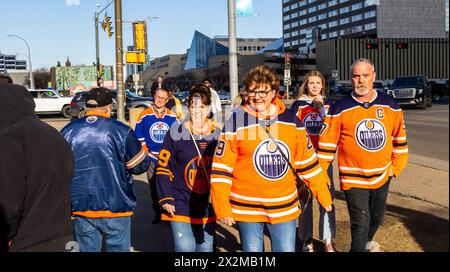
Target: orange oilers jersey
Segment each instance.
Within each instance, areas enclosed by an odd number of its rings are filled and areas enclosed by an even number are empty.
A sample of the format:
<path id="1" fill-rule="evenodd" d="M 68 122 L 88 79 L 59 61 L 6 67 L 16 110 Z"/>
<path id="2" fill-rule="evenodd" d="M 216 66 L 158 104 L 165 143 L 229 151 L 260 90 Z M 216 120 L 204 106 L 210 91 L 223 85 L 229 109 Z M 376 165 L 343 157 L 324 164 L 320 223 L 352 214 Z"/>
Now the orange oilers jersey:
<path id="1" fill-rule="evenodd" d="M 338 157 L 339 175 L 341 183 L 341 189 L 346 190 L 353 188 L 375 189 L 380 187 L 388 180 L 391 169 L 396 177 L 397 177 L 406 165 L 408 157 L 408 148 L 402 110 L 394 99 L 386 94 L 377 92 L 375 98 L 370 102 L 362 103 L 352 96 L 348 96 L 334 103 L 331 107 L 325 119 L 323 129 L 320 135 L 317 152 L 322 167 L 326 167 L 333 160 L 336 150 L 338 150 Z"/>
<path id="2" fill-rule="evenodd" d="M 297 116 L 300 120 L 305 128 L 309 136 L 314 147 L 318 148 L 319 134 L 322 128 L 323 121 L 331 103 L 331 99 L 326 99 L 324 104 L 324 108 L 320 109 L 315 107 L 311 102 L 303 100 L 297 100 L 292 104 L 291 109 Z"/>
<path id="3" fill-rule="evenodd" d="M 236 221 L 277 223 L 290 221 L 298 217 L 301 212 L 298 207 L 298 196 L 294 176 L 287 163 L 258 122 L 263 122 L 291 163 L 310 186 L 314 194 L 323 206 L 331 205 L 331 197 L 327 188 L 328 178 L 325 172 L 320 167 L 313 147 L 301 123 L 294 113 L 286 109 L 284 104 L 276 99 L 274 103 L 278 109 L 278 115 L 265 119 L 259 119 L 254 111 L 248 106 L 241 107 L 235 110 L 225 123 L 213 159 L 211 181 L 211 196 L 214 209 L 218 218 L 233 217 Z"/>

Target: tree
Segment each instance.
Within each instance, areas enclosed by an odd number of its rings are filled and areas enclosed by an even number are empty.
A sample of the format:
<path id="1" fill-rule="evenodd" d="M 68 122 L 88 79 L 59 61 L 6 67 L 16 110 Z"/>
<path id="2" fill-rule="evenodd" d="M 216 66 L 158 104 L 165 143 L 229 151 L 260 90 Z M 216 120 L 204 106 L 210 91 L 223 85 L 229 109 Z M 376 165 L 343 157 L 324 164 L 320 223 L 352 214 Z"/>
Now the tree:
<path id="1" fill-rule="evenodd" d="M 218 90 L 222 90 L 224 86 L 228 83 L 229 77 L 229 73 L 228 69 L 224 65 L 220 65 L 206 70 L 206 77 L 210 79 L 212 82 L 214 87 Z"/>
<path id="2" fill-rule="evenodd" d="M 47 89 L 48 87 L 48 82 L 52 81 L 51 80 L 50 73 L 48 69 L 44 68 L 40 68 L 33 71 L 33 75 L 35 83 L 35 88 L 38 89 Z M 25 83 L 26 85 L 30 85 L 30 78 L 28 73 L 25 78 Z"/>

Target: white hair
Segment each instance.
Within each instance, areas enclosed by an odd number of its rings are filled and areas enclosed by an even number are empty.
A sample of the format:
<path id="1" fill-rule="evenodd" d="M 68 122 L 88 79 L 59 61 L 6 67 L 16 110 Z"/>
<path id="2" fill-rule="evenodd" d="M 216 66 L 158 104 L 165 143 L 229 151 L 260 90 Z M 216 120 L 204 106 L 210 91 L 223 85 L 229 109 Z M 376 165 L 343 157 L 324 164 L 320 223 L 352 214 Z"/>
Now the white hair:
<path id="1" fill-rule="evenodd" d="M 359 59 L 354 60 L 351 66 L 350 70 L 350 74 L 352 74 L 353 68 L 357 65 L 361 63 L 369 64 L 372 68 L 373 72 L 375 72 L 375 68 L 374 65 L 370 59 L 363 58 L 359 58 Z"/>

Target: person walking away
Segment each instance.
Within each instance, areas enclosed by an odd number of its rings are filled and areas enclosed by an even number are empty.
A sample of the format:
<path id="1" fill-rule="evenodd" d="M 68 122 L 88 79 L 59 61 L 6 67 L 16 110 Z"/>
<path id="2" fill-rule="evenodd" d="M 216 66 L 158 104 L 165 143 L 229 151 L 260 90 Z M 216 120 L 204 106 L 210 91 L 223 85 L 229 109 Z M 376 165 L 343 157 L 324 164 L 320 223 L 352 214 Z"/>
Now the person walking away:
<path id="1" fill-rule="evenodd" d="M 367 251 L 378 228 L 383 224 L 389 187 L 393 178 L 398 176 L 407 164 L 408 150 L 403 114 L 397 102 L 391 97 L 383 93 L 374 90 L 373 85 L 376 75 L 375 68 L 372 62 L 368 59 L 361 58 L 354 61 L 351 67 L 352 93 L 331 105 L 330 109 L 324 121 L 324 127 L 319 137 L 318 157 L 323 168 L 327 168 L 334 158 L 335 151 L 339 152 L 338 160 L 340 184 L 345 194 L 351 225 L 351 251 Z"/>
<path id="2" fill-rule="evenodd" d="M 25 87 L 13 84 L 9 77 L 0 75 L 0 252 L 64 252 L 69 242 L 73 241 L 73 229 L 70 217 L 70 190 L 74 165 L 72 152 L 69 145 L 56 129 L 41 121 L 35 114 L 35 104 L 33 98 Z"/>
<path id="3" fill-rule="evenodd" d="M 133 179 L 132 174 L 141 174 L 148 169 L 150 162 L 145 146 L 141 145 L 134 132 L 130 127 L 116 120 L 110 118 L 112 107 L 112 97 L 110 91 L 104 88 L 95 88 L 86 95 L 86 106 L 88 110 L 85 117 L 72 122 L 63 128 L 61 133 L 66 140 L 71 145 L 75 160 L 75 173 L 72 184 L 72 213 L 75 218 L 75 236 L 82 252 L 100 252 L 103 236 L 105 236 L 107 252 L 129 252 L 131 244 L 131 217 L 136 206 L 136 197 L 133 187 Z"/>
<path id="4" fill-rule="evenodd" d="M 303 124 L 308 135 L 315 149 L 317 150 L 318 144 L 319 134 L 322 128 L 324 119 L 332 100 L 325 98 L 325 80 L 322 74 L 318 70 L 313 70 L 306 74 L 303 82 L 300 88 L 299 95 L 296 101 L 292 104 L 291 109 L 297 116 Z M 334 241 L 336 233 L 335 208 L 330 212 L 326 212 L 323 208 L 319 206 L 319 239 L 325 242 L 325 252 L 335 252 L 336 250 Z M 313 219 L 312 198 L 311 201 L 304 211 L 299 219 L 298 226 L 298 232 L 302 245 L 301 247 L 303 252 L 314 252 L 313 237 Z M 332 197 L 334 200 L 334 194 L 333 171 L 331 163 L 327 171 L 330 182 L 329 186 Z"/>

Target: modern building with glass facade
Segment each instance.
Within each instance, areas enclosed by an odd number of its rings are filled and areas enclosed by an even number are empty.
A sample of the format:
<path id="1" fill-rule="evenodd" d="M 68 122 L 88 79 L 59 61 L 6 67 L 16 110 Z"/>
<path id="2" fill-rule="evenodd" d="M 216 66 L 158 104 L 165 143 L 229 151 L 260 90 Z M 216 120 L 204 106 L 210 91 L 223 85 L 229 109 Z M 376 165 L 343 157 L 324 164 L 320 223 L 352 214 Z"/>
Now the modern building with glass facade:
<path id="1" fill-rule="evenodd" d="M 283 0 L 283 30 L 284 46 L 286 51 L 304 53 L 308 53 L 318 40 L 325 40 L 339 38 L 441 38 L 446 37 L 445 16 L 445 0 L 424 1 L 420 0 Z"/>
<path id="2" fill-rule="evenodd" d="M 27 64 L 25 60 L 18 60 L 16 59 L 16 55 L 8 55 L 2 54 L 0 51 L 0 73 L 7 73 L 9 69 L 10 70 L 26 70 L 27 68 Z"/>
<path id="3" fill-rule="evenodd" d="M 207 68 L 209 64 L 208 62 L 210 57 L 220 55 L 228 55 L 228 48 L 205 35 L 195 30 L 191 45 L 188 51 L 186 63 L 184 70 L 189 70 L 201 68 Z"/>

